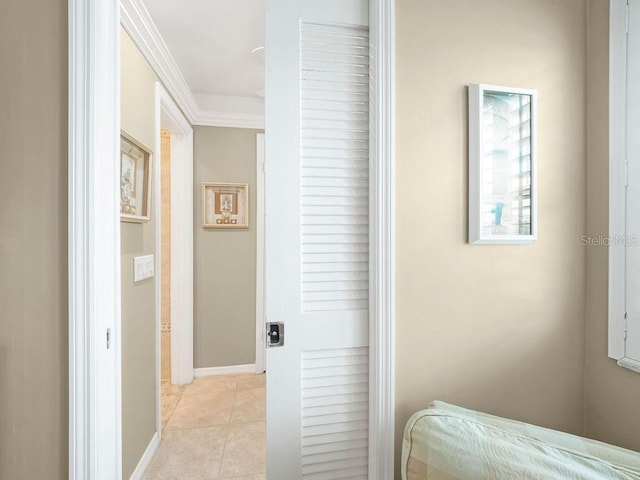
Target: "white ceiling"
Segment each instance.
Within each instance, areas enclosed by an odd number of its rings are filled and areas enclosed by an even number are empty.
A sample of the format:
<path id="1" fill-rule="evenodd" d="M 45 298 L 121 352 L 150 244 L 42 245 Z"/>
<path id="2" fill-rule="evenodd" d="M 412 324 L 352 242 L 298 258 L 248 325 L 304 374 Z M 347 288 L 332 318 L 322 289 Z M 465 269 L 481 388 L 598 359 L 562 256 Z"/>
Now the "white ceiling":
<path id="1" fill-rule="evenodd" d="M 252 50 L 264 45 L 264 0 L 187 0 L 179 2 L 172 0 L 144 0 L 145 5 L 193 93 L 197 96 L 216 95 L 259 98 L 257 92 L 264 90 L 264 57 L 262 53 L 252 54 Z"/>

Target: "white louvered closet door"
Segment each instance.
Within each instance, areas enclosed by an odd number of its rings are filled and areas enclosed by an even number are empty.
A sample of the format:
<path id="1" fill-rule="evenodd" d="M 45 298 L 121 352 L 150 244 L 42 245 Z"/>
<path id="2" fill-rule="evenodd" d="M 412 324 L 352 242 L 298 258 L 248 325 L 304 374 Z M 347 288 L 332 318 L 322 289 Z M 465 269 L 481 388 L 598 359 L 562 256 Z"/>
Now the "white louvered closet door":
<path id="1" fill-rule="evenodd" d="M 368 405 L 369 187 L 369 67 L 368 2 L 364 0 L 268 0 L 266 6 L 266 321 L 285 323 L 284 346 L 267 349 L 267 476 L 269 480 L 308 480 L 367 479 L 368 462 Z"/>

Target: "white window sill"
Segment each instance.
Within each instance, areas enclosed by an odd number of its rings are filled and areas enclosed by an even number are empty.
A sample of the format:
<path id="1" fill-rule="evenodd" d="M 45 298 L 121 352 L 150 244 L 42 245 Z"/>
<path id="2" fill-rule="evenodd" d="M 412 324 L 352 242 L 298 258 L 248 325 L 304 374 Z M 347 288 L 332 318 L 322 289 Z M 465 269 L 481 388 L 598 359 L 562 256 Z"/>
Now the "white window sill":
<path id="1" fill-rule="evenodd" d="M 628 358 L 622 358 L 617 361 L 618 365 L 624 368 L 628 369 L 637 373 L 640 373 L 640 361 Z"/>

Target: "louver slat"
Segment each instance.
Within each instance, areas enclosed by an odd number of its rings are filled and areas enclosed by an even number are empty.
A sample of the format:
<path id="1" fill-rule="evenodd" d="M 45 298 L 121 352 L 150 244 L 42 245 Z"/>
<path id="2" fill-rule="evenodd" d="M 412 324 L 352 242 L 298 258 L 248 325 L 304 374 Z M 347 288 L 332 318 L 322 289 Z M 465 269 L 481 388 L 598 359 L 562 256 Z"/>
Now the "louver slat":
<path id="1" fill-rule="evenodd" d="M 369 89 L 368 30 L 359 28 L 301 23 L 301 145 L 302 307 L 305 312 L 338 310 L 361 310 L 368 308 L 368 156 L 369 134 L 368 111 Z M 347 276 L 346 272 L 359 272 L 359 276 Z"/>
<path id="2" fill-rule="evenodd" d="M 315 479 L 336 480 L 346 478 L 367 478 L 368 448 L 368 347 L 352 347 L 342 349 L 310 351 L 302 353 L 302 468 L 304 480 Z"/>

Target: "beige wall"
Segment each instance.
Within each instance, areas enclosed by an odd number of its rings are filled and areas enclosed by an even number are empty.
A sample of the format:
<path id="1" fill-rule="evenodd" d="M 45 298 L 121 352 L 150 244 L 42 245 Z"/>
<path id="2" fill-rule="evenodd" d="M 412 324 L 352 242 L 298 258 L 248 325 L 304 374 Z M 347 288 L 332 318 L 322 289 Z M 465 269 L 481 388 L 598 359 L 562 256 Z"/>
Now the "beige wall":
<path id="1" fill-rule="evenodd" d="M 638 412 L 638 400 L 640 396 L 640 375 L 616 366 L 615 361 L 607 357 L 607 308 L 608 257 L 606 247 L 589 247 L 587 253 L 587 376 L 586 435 L 596 439 L 640 451 L 640 416 Z M 590 236 L 608 235 L 608 34 L 608 0 L 589 0 L 588 73 L 589 82 L 588 89 L 588 184 L 588 232 Z"/>
<path id="2" fill-rule="evenodd" d="M 66 479 L 68 475 L 68 415 L 67 226 L 67 0 L 3 0 L 0 9 L 0 133 L 0 376 L 0 479 Z"/>
<path id="3" fill-rule="evenodd" d="M 585 75 L 586 0 L 397 0 L 397 392 L 397 452 L 401 449 L 399 439 L 407 418 L 435 398 L 504 416 L 575 433 L 583 432 L 586 253 L 579 242 L 586 228 Z M 469 83 L 486 83 L 538 89 L 539 239 L 530 246 L 471 246 L 467 244 L 467 106 L 465 86 Z"/>
<path id="4" fill-rule="evenodd" d="M 260 130 L 210 127 L 194 127 L 194 231 L 195 285 L 194 368 L 250 364 L 255 363 L 255 344 L 256 324 L 255 315 L 256 259 L 256 135 Z M 248 183 L 250 204 L 249 229 L 228 230 L 216 229 L 202 229 L 202 182 Z"/>
<path id="5" fill-rule="evenodd" d="M 156 430 L 156 409 L 155 384 L 156 378 L 155 355 L 155 277 L 133 284 L 133 256 L 155 254 L 154 221 L 142 224 L 121 222 L 122 286 L 122 398 L 123 446 L 123 478 L 128 478 L 135 468 Z M 122 129 L 150 149 L 155 148 L 155 88 L 156 76 L 129 36 L 122 29 L 121 92 L 121 113 Z M 151 213 L 159 205 L 153 197 L 151 203 Z M 153 157 L 153 167 L 158 166 L 158 158 Z"/>

